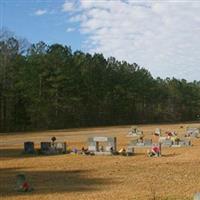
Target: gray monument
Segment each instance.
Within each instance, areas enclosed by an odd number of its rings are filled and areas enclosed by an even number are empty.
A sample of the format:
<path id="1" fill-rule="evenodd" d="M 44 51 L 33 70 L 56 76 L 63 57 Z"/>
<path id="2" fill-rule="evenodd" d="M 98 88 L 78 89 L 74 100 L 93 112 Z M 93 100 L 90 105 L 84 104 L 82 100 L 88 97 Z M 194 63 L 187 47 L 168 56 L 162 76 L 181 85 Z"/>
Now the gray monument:
<path id="1" fill-rule="evenodd" d="M 94 137 L 88 138 L 88 144 L 89 142 L 88 150 L 89 152 L 94 154 L 97 155 L 111 155 L 116 153 L 117 152 L 117 148 L 116 146 L 117 142 L 116 137 L 110 137 L 96 136 L 98 137 Z"/>
<path id="2" fill-rule="evenodd" d="M 152 141 L 153 140 L 149 139 L 140 140 L 142 139 L 138 139 L 130 141 L 129 146 L 128 144 L 128 148 L 133 147 L 151 147 L 152 145 Z"/>

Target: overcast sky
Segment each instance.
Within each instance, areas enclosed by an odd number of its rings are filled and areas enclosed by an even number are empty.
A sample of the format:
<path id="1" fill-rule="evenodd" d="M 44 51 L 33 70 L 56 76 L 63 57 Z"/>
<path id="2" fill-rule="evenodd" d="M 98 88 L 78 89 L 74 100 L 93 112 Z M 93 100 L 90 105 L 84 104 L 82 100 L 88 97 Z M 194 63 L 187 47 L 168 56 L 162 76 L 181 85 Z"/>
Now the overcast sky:
<path id="1" fill-rule="evenodd" d="M 125 60 L 131 63 L 135 62 L 141 66 L 146 68 L 151 72 L 154 77 L 159 76 L 163 78 L 168 77 L 184 78 L 190 81 L 195 80 L 200 80 L 200 1 L 184 0 L 174 1 L 160 0 L 75 0 L 4 0 L 0 0 L 1 4 L 1 26 L 5 26 L 19 35 L 25 37 L 32 42 L 42 40 L 50 44 L 56 42 L 72 46 L 73 50 L 80 49 L 86 52 L 95 53 L 93 52 L 103 53 L 106 57 L 113 56 L 120 60 Z"/>

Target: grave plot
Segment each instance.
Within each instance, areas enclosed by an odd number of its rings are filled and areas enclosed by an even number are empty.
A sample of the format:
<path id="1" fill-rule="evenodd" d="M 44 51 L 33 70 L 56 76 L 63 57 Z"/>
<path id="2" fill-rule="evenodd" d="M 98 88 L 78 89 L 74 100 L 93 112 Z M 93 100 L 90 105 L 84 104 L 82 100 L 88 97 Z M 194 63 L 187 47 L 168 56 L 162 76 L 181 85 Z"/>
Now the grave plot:
<path id="1" fill-rule="evenodd" d="M 185 140 L 181 139 L 177 141 L 173 141 L 171 148 L 172 147 L 188 147 L 192 146 L 192 144 L 190 140 Z"/>
<path id="2" fill-rule="evenodd" d="M 198 138 L 200 137 L 200 128 L 192 127 L 187 127 L 186 132 L 186 133 L 185 137 L 189 137 Z"/>
<path id="3" fill-rule="evenodd" d="M 62 154 L 67 152 L 67 147 L 66 142 L 41 142 L 41 145 L 40 152 L 43 154 L 49 155 L 54 154 Z"/>
<path id="4" fill-rule="evenodd" d="M 160 137 L 159 139 L 159 143 L 162 144 L 163 147 L 185 147 L 190 146 L 192 145 L 190 140 L 182 139 L 181 139 L 176 136 L 177 137 L 166 138 L 168 137 Z"/>
<path id="5" fill-rule="evenodd" d="M 137 147 L 151 147 L 152 145 L 152 140 L 150 139 L 143 139 L 145 140 L 141 139 L 143 140 L 139 139 L 137 139 L 130 141 L 130 143 L 128 144 L 128 148 L 134 147 L 132 148 Z"/>
<path id="6" fill-rule="evenodd" d="M 94 137 L 88 138 L 89 147 L 88 145 L 88 151 L 90 154 L 99 155 L 112 155 L 117 153 L 117 142 L 116 137 L 104 137 L 96 136 L 98 137 Z"/>
<path id="7" fill-rule="evenodd" d="M 143 131 L 139 130 L 137 127 L 133 126 L 129 132 L 128 131 L 127 137 L 132 137 L 143 136 Z"/>

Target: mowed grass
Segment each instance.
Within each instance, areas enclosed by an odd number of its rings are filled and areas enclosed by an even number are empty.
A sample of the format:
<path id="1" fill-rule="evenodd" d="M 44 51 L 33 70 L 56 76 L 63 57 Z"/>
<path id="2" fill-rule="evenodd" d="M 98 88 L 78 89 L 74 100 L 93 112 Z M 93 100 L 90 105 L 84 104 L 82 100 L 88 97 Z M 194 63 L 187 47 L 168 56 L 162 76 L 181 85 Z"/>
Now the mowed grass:
<path id="1" fill-rule="evenodd" d="M 22 133 L 2 134 L 0 137 L 0 199 L 34 200 L 38 199 L 41 200 L 48 199 L 58 200 L 62 199 L 73 200 L 98 200 L 107 199 L 111 200 L 158 199 L 166 200 L 179 199 L 192 199 L 195 192 L 200 191 L 200 139 L 192 139 L 193 146 L 185 148 L 162 148 L 163 157 L 157 158 L 150 158 L 146 156 L 146 149 L 135 149 L 136 155 L 132 157 L 114 156 L 93 156 L 71 155 L 44 156 L 40 155 L 30 156 L 22 154 L 23 146 L 23 141 L 34 141 L 38 149 L 40 141 L 50 141 L 51 136 L 56 136 L 58 141 L 66 141 L 71 148 L 76 147 L 80 148 L 87 145 L 87 137 L 100 135 L 105 136 L 117 136 L 118 149 L 126 147 L 131 138 L 125 137 L 131 126 L 119 126 L 117 127 L 91 128 L 89 129 L 75 129 L 56 131 Z M 152 132 L 159 126 L 163 131 L 176 131 L 180 136 L 184 135 L 187 124 L 175 124 L 173 125 L 149 125 L 139 126 L 144 132 L 147 138 L 151 138 L 156 142 L 157 138 L 152 136 Z M 28 193 L 19 193 L 15 191 L 16 181 L 16 175 L 24 172 L 35 191 Z"/>

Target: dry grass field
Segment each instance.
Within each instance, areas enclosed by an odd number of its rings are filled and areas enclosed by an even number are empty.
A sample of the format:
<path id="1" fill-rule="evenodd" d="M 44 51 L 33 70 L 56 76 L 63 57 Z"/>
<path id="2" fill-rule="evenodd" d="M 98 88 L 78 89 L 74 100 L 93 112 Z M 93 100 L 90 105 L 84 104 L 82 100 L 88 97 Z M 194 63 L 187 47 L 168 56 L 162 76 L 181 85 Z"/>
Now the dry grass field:
<path id="1" fill-rule="evenodd" d="M 42 155 L 34 156 L 22 155 L 23 141 L 34 141 L 38 149 L 40 141 L 50 141 L 51 136 L 56 136 L 58 141 L 66 141 L 70 147 L 78 147 L 87 146 L 87 137 L 100 135 L 117 137 L 118 149 L 126 146 L 131 138 L 125 137 L 131 126 L 118 126 L 116 127 L 93 128 L 83 129 L 75 129 L 56 131 L 5 134 L 1 134 L 0 139 L 0 199 L 33 200 L 45 200 L 49 199 L 58 200 L 62 199 L 71 200 L 100 200 L 104 199 L 113 200 L 129 200 L 160 199 L 164 200 L 181 199 L 192 199 L 194 193 L 200 190 L 200 139 L 192 139 L 193 146 L 184 148 L 162 148 L 163 157 L 157 158 L 150 158 L 146 156 L 146 149 L 136 149 L 136 155 L 131 157 L 115 156 L 96 156 L 68 155 L 46 156 Z M 172 125 L 149 125 L 139 126 L 144 132 L 147 137 L 151 137 L 155 140 L 151 135 L 155 128 L 159 127 L 164 131 L 172 130 L 177 131 L 179 135 L 184 135 L 187 124 L 176 124 Z M 20 173 L 24 173 L 34 188 L 34 192 L 24 193 L 15 192 L 16 175 Z"/>

